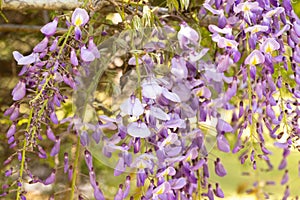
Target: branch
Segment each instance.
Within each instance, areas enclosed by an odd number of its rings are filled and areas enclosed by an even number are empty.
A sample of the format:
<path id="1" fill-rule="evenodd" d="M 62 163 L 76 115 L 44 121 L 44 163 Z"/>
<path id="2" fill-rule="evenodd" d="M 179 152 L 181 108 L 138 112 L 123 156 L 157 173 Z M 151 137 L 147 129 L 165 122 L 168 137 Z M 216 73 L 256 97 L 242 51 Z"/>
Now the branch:
<path id="1" fill-rule="evenodd" d="M 8 24 L 0 24 L 0 32 L 27 32 L 25 33 L 39 32 L 42 27 L 43 26 L 31 25 L 26 25 Z M 67 31 L 67 29 L 61 28 L 57 28 L 57 33 L 59 34 L 63 33 Z"/>
<path id="2" fill-rule="evenodd" d="M 6 10 L 22 10 L 35 9 L 54 10 L 72 10 L 80 6 L 84 3 L 77 0 L 0 0 L 1 1 L 2 1 L 1 9 Z"/>

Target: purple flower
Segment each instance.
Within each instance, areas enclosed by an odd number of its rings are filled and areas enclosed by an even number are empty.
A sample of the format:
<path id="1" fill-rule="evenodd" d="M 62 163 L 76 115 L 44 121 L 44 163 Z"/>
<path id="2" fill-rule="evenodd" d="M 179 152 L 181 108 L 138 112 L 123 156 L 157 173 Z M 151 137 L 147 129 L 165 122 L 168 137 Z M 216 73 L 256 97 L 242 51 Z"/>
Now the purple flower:
<path id="1" fill-rule="evenodd" d="M 68 153 L 65 152 L 64 155 L 64 172 L 65 174 L 68 170 L 69 162 L 68 156 Z"/>
<path id="2" fill-rule="evenodd" d="M 12 175 L 13 169 L 14 168 L 10 168 L 10 169 L 5 171 L 5 176 L 7 177 Z"/>
<path id="3" fill-rule="evenodd" d="M 13 55 L 15 60 L 17 61 L 18 65 L 28 65 L 38 61 L 39 59 L 39 55 L 37 53 L 33 53 L 27 56 L 24 56 L 17 51 L 13 51 Z"/>
<path id="4" fill-rule="evenodd" d="M 219 158 L 218 157 L 214 163 L 215 165 L 215 172 L 218 176 L 222 177 L 226 175 L 227 173 Z"/>
<path id="5" fill-rule="evenodd" d="M 78 65 L 78 61 L 75 50 L 73 47 L 71 50 L 70 56 L 70 60 L 73 66 L 77 66 Z"/>
<path id="6" fill-rule="evenodd" d="M 215 43 L 216 41 L 219 48 L 223 48 L 228 47 L 236 50 L 238 46 L 239 43 L 234 40 L 232 40 L 222 37 L 221 36 L 217 34 L 213 34 L 212 39 Z"/>
<path id="7" fill-rule="evenodd" d="M 163 88 L 162 95 L 167 99 L 173 102 L 181 102 L 180 97 L 175 93 L 169 91 L 165 88 Z"/>
<path id="8" fill-rule="evenodd" d="M 248 64 L 252 66 L 263 63 L 265 62 L 265 58 L 263 54 L 258 50 L 255 50 L 251 52 L 245 60 L 245 64 Z"/>
<path id="9" fill-rule="evenodd" d="M 56 140 L 56 141 L 50 153 L 50 157 L 51 155 L 52 157 L 59 153 L 60 147 L 60 143 L 61 141 L 59 137 L 57 135 Z"/>
<path id="10" fill-rule="evenodd" d="M 114 169 L 114 176 L 118 176 L 122 174 L 125 170 L 126 169 L 125 162 L 123 157 L 120 157 Z"/>
<path id="11" fill-rule="evenodd" d="M 75 38 L 76 40 L 80 40 L 82 35 L 80 27 L 85 25 L 89 20 L 89 16 L 85 9 L 80 8 L 76 8 L 72 15 L 71 19 L 71 23 L 75 26 Z"/>
<path id="12" fill-rule="evenodd" d="M 220 56 L 218 62 L 217 68 L 217 72 L 223 72 L 227 71 L 228 67 L 229 67 L 233 64 L 233 60 L 231 59 L 229 55 L 223 55 L 225 56 Z"/>
<path id="13" fill-rule="evenodd" d="M 155 80 L 151 79 L 148 81 L 144 81 L 142 84 L 142 92 L 143 96 L 147 98 L 156 99 L 158 95 L 159 96 L 162 92 L 162 87 L 160 86 L 159 85 Z"/>
<path id="14" fill-rule="evenodd" d="M 101 190 L 99 189 L 98 184 L 98 182 L 96 182 L 96 185 L 97 187 L 94 188 L 94 196 L 96 200 L 105 200 L 104 196 Z"/>
<path id="15" fill-rule="evenodd" d="M 219 149 L 220 150 L 224 152 L 230 152 L 230 147 L 228 142 L 224 135 L 224 134 L 221 133 L 217 135 L 217 145 Z"/>
<path id="16" fill-rule="evenodd" d="M 161 172 L 157 173 L 156 177 L 157 176 L 158 177 L 162 177 L 170 175 L 168 176 L 174 176 L 176 174 L 176 170 L 172 167 L 169 167 L 167 168 Z"/>
<path id="17" fill-rule="evenodd" d="M 57 48 L 58 41 L 58 37 L 57 36 L 49 48 L 49 52 L 50 50 L 51 52 L 56 50 Z"/>
<path id="18" fill-rule="evenodd" d="M 213 190 L 211 184 L 208 184 L 208 189 L 207 193 L 203 194 L 203 196 L 207 196 L 209 199 L 210 200 L 214 200 L 214 195 Z"/>
<path id="19" fill-rule="evenodd" d="M 224 198 L 224 194 L 218 183 L 216 183 L 216 189 L 214 189 L 214 192 L 215 196 L 219 197 L 220 198 Z"/>
<path id="20" fill-rule="evenodd" d="M 53 132 L 51 128 L 50 129 L 50 125 L 49 127 L 48 125 L 46 133 L 48 138 L 49 139 L 55 142 L 56 141 L 56 137 Z"/>
<path id="21" fill-rule="evenodd" d="M 45 37 L 42 41 L 35 46 L 33 50 L 34 53 L 40 53 L 44 51 L 47 47 L 49 39 L 47 38 L 49 37 Z"/>
<path id="22" fill-rule="evenodd" d="M 174 57 L 173 59 L 172 57 L 171 64 L 171 73 L 175 75 L 178 79 L 183 79 L 187 78 L 188 74 L 188 70 L 186 66 L 186 62 L 184 58 L 182 57 Z"/>
<path id="23" fill-rule="evenodd" d="M 88 46 L 88 50 L 92 52 L 95 57 L 96 58 L 100 58 L 100 53 L 97 47 L 94 42 L 93 37 L 90 37 L 89 39 Z"/>
<path id="24" fill-rule="evenodd" d="M 120 183 L 119 188 L 114 198 L 114 200 L 123 200 L 123 184 L 121 184 Z"/>
<path id="25" fill-rule="evenodd" d="M 181 178 L 175 179 L 173 179 L 169 180 L 169 182 L 171 186 L 172 189 L 175 190 L 179 190 L 184 187 L 187 183 L 186 178 L 182 177 Z"/>
<path id="26" fill-rule="evenodd" d="M 286 187 L 283 198 L 281 199 L 283 200 L 287 200 L 290 195 L 289 185 L 288 187 L 287 185 Z"/>
<path id="27" fill-rule="evenodd" d="M 227 27 L 223 28 L 222 29 L 215 25 L 209 25 L 208 28 L 210 32 L 215 33 L 219 33 L 231 35 L 232 33 L 232 28 Z"/>
<path id="28" fill-rule="evenodd" d="M 223 132 L 232 132 L 233 130 L 232 126 L 230 124 L 223 120 L 219 118 L 217 124 L 216 129 L 218 130 L 216 131 Z"/>
<path id="29" fill-rule="evenodd" d="M 219 10 L 212 8 L 212 7 L 209 3 L 205 2 L 203 5 L 204 9 L 205 8 L 215 15 L 224 15 L 224 10 L 221 9 Z"/>
<path id="30" fill-rule="evenodd" d="M 128 196 L 130 189 L 130 178 L 131 180 L 130 176 L 127 176 L 126 179 L 125 184 L 125 188 L 123 194 L 123 199 L 124 199 Z"/>
<path id="31" fill-rule="evenodd" d="M 14 136 L 10 136 L 12 137 L 8 138 L 8 142 L 6 143 L 11 144 L 15 141 L 15 140 Z"/>
<path id="32" fill-rule="evenodd" d="M 39 145 L 38 146 L 39 153 L 38 154 L 40 158 L 46 159 L 47 157 L 46 151 Z"/>
<path id="33" fill-rule="evenodd" d="M 269 27 L 268 26 L 260 25 L 256 24 L 256 25 L 249 27 L 248 26 L 245 30 L 245 33 L 251 32 L 251 34 L 254 34 L 260 32 L 265 32 L 269 30 Z"/>
<path id="34" fill-rule="evenodd" d="M 282 169 L 286 168 L 287 164 L 287 161 L 285 157 L 284 157 L 280 163 L 278 167 L 279 170 L 283 170 Z"/>
<path id="35" fill-rule="evenodd" d="M 48 185 L 53 183 L 55 180 L 56 175 L 55 177 L 56 170 L 53 170 L 48 178 L 44 181 L 44 185 Z"/>
<path id="36" fill-rule="evenodd" d="M 130 123 L 127 128 L 128 134 L 134 137 L 145 138 L 150 136 L 151 134 L 150 130 L 148 129 L 147 125 L 139 120 L 140 121 Z"/>
<path id="37" fill-rule="evenodd" d="M 12 92 L 13 100 L 16 101 L 21 100 L 26 94 L 26 86 L 25 82 L 21 80 L 22 81 L 19 81 L 17 85 L 15 87 Z"/>
<path id="38" fill-rule="evenodd" d="M 272 120 L 276 118 L 275 112 L 274 111 L 271 106 L 272 105 L 267 105 L 266 108 L 266 113 L 269 118 L 270 116 L 270 120 L 271 118 Z"/>
<path id="39" fill-rule="evenodd" d="M 91 153 L 87 150 L 84 151 L 86 165 L 88 166 L 89 171 L 91 171 L 93 167 L 92 157 Z"/>
<path id="40" fill-rule="evenodd" d="M 261 51 L 267 53 L 272 54 L 272 52 L 279 49 L 280 48 L 280 44 L 273 38 L 268 38 L 261 44 L 260 49 Z"/>
<path id="41" fill-rule="evenodd" d="M 11 112 L 10 120 L 13 121 L 17 119 L 19 115 L 19 111 L 20 107 L 18 104 L 13 110 L 12 114 Z"/>
<path id="42" fill-rule="evenodd" d="M 73 169 L 72 165 L 70 165 L 68 171 L 68 177 L 69 181 L 71 181 L 73 176 Z"/>
<path id="43" fill-rule="evenodd" d="M 287 183 L 289 179 L 288 172 L 288 170 L 285 170 L 285 172 L 283 176 L 281 181 L 281 185 L 283 185 Z"/>
<path id="44" fill-rule="evenodd" d="M 158 195 L 159 197 L 159 195 L 168 193 L 171 189 L 171 187 L 169 183 L 167 182 L 163 182 L 163 183 L 153 190 L 153 198 L 157 198 Z"/>
<path id="45" fill-rule="evenodd" d="M 80 141 L 82 146 L 86 146 L 89 145 L 90 142 L 89 137 L 87 131 L 82 131 L 80 134 Z"/>
<path id="46" fill-rule="evenodd" d="M 150 109 L 150 115 L 156 118 L 157 119 L 166 121 L 164 120 L 170 120 L 170 116 L 161 109 L 159 107 L 151 106 Z"/>
<path id="47" fill-rule="evenodd" d="M 234 8 L 234 12 L 237 13 L 243 12 L 244 18 L 244 19 L 248 21 L 247 22 L 251 24 L 251 20 L 250 18 L 255 14 L 251 11 L 254 10 L 254 9 L 257 10 L 260 8 L 261 9 L 258 2 L 251 2 L 245 1 L 247 2 L 240 3 L 236 6 Z"/>
<path id="48" fill-rule="evenodd" d="M 131 95 L 130 98 L 129 98 L 125 101 L 123 103 L 120 107 L 121 111 L 121 115 L 128 115 L 136 117 L 139 117 L 144 112 L 144 108 L 141 102 L 138 98 L 135 97 L 135 95 Z"/>
<path id="49" fill-rule="evenodd" d="M 268 18 L 272 18 L 274 15 L 278 15 L 282 13 L 283 11 L 284 13 L 284 8 L 282 7 L 278 7 L 271 9 L 271 10 L 264 14 L 264 17 Z"/>
<path id="50" fill-rule="evenodd" d="M 136 58 L 135 57 L 131 57 L 128 62 L 129 65 L 136 65 Z M 143 63 L 142 59 L 138 58 L 138 64 L 142 64 Z"/>
<path id="51" fill-rule="evenodd" d="M 89 20 L 89 16 L 85 9 L 80 8 L 76 8 L 72 15 L 71 20 L 72 24 L 77 27 L 82 26 L 84 26 Z"/>
<path id="52" fill-rule="evenodd" d="M 58 120 L 55 112 L 56 111 L 51 112 L 50 117 L 51 121 L 55 124 L 58 124 Z"/>
<path id="53" fill-rule="evenodd" d="M 89 176 L 91 185 L 94 189 L 95 188 L 97 187 L 96 182 L 96 177 L 94 172 L 93 169 L 94 171 L 93 167 L 89 172 Z"/>
<path id="54" fill-rule="evenodd" d="M 92 51 L 91 51 L 84 46 L 82 48 L 81 46 L 80 52 L 81 52 L 80 56 L 81 54 L 81 59 L 85 62 L 91 62 L 95 60 L 95 56 Z"/>
<path id="55" fill-rule="evenodd" d="M 16 125 L 14 122 L 10 127 L 8 131 L 7 132 L 6 137 L 9 138 L 15 134 L 16 130 Z"/>
<path id="56" fill-rule="evenodd" d="M 177 36 L 181 49 L 185 50 L 190 49 L 188 46 L 188 44 L 193 43 L 191 44 L 197 45 L 199 38 L 199 36 L 197 32 L 185 23 L 183 23 L 179 26 L 181 27 L 180 31 L 179 31 Z"/>
<path id="57" fill-rule="evenodd" d="M 45 36 L 49 37 L 55 34 L 58 23 L 58 18 L 56 18 L 51 22 L 50 22 L 43 26 L 40 30 Z"/>

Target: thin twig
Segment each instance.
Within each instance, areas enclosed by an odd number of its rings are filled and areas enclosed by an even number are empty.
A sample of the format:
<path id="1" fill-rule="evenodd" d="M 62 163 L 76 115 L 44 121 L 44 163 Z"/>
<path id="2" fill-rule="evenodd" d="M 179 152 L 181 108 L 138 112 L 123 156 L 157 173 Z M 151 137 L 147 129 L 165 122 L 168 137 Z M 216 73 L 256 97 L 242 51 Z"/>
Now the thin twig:
<path id="1" fill-rule="evenodd" d="M 27 25 L 9 24 L 0 24 L 0 32 L 27 32 L 25 33 L 39 32 L 42 27 L 43 26 L 31 25 Z M 58 28 L 57 30 L 57 34 L 62 34 L 66 32 L 68 30 L 64 28 Z"/>

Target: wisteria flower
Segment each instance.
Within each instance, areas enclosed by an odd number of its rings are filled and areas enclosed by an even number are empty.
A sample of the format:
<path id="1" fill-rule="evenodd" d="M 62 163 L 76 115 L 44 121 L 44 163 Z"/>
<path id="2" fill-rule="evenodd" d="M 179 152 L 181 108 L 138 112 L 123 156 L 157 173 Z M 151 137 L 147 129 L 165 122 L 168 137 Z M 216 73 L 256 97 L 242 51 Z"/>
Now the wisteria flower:
<path id="1" fill-rule="evenodd" d="M 237 13 L 243 12 L 244 17 L 248 22 L 249 23 L 251 24 L 251 17 L 253 17 L 253 15 L 254 15 L 252 11 L 254 10 L 258 10 L 261 9 L 258 2 L 251 2 L 245 1 L 247 2 L 240 3 L 236 6 L 234 8 L 234 12 Z"/>
<path id="2" fill-rule="evenodd" d="M 177 35 L 179 43 L 181 49 L 185 50 L 189 49 L 191 49 L 187 46 L 192 43 L 192 44 L 197 45 L 199 38 L 199 36 L 197 32 L 185 23 L 180 24 L 181 28 Z"/>
<path id="3" fill-rule="evenodd" d="M 17 101 L 22 99 L 26 94 L 26 85 L 24 81 L 19 81 L 17 85 L 15 87 L 12 92 L 13 100 Z"/>
<path id="4" fill-rule="evenodd" d="M 162 92 L 162 87 L 158 84 L 156 80 L 150 79 L 152 80 L 146 81 L 145 80 L 142 84 L 142 93 L 144 97 L 152 99 L 156 99 L 158 95 L 159 96 Z"/>
<path id="5" fill-rule="evenodd" d="M 78 66 L 78 61 L 75 50 L 74 48 L 71 49 L 70 58 L 71 64 L 74 66 Z"/>
<path id="6" fill-rule="evenodd" d="M 55 34 L 57 28 L 58 22 L 58 18 L 55 18 L 53 21 L 48 23 L 42 27 L 40 31 L 46 36 L 49 37 Z"/>
<path id="7" fill-rule="evenodd" d="M 278 15 L 282 13 L 283 11 L 284 13 L 284 8 L 282 7 L 279 7 L 275 8 L 271 10 L 264 14 L 264 17 L 268 18 L 272 18 L 274 15 Z"/>
<path id="8" fill-rule="evenodd" d="M 251 34 L 254 34 L 260 32 L 265 32 L 269 30 L 269 27 L 264 25 L 256 25 L 248 27 L 245 29 L 245 33 L 251 32 Z"/>
<path id="9" fill-rule="evenodd" d="M 233 64 L 233 60 L 231 59 L 229 55 L 223 55 L 225 56 L 220 56 L 219 61 L 218 59 L 217 72 L 223 72 L 227 71 L 228 68 Z"/>
<path id="10" fill-rule="evenodd" d="M 16 60 L 18 65 L 28 65 L 36 62 L 39 61 L 39 55 L 37 53 L 33 53 L 27 56 L 23 56 L 22 54 L 17 51 L 13 51 L 13 55 L 15 60 Z"/>
<path id="11" fill-rule="evenodd" d="M 84 46 L 82 47 L 81 47 L 80 51 L 81 59 L 85 62 L 90 62 L 94 61 L 96 57 L 95 56 L 92 51 L 91 51 Z"/>
<path id="12" fill-rule="evenodd" d="M 166 194 L 169 192 L 170 192 L 171 188 L 170 184 L 167 182 L 165 182 L 163 183 L 153 190 L 153 199 L 160 199 L 159 196 L 159 195 Z"/>
<path id="13" fill-rule="evenodd" d="M 232 33 L 232 28 L 228 27 L 222 28 L 217 27 L 219 26 L 213 25 L 209 25 L 208 28 L 210 32 L 215 33 L 219 33 L 231 35 Z"/>
<path id="14" fill-rule="evenodd" d="M 239 43 L 234 40 L 232 40 L 222 37 L 219 35 L 215 33 L 214 35 L 213 33 L 212 40 L 215 42 L 217 42 L 219 48 L 222 48 L 229 47 L 233 49 L 237 49 L 238 45 L 238 44 Z"/>
<path id="15" fill-rule="evenodd" d="M 266 53 L 272 54 L 272 52 L 279 49 L 280 48 L 280 44 L 273 38 L 268 38 L 261 44 L 260 49 L 260 50 Z"/>
<path id="16" fill-rule="evenodd" d="M 245 60 L 245 64 L 251 65 L 252 66 L 256 66 L 254 65 L 260 64 L 265 62 L 265 58 L 263 54 L 258 50 L 255 50 L 251 52 Z"/>
<path id="17" fill-rule="evenodd" d="M 44 181 L 44 185 L 48 185 L 53 183 L 55 180 L 55 176 L 56 178 L 55 173 L 56 175 L 56 170 L 53 170 L 50 175 L 49 177 L 46 177 L 48 178 Z"/>
<path id="18" fill-rule="evenodd" d="M 161 109 L 159 107 L 151 106 L 150 108 L 150 112 L 149 114 L 157 119 L 164 120 L 170 120 L 170 116 Z"/>
<path id="19" fill-rule="evenodd" d="M 151 134 L 150 130 L 148 129 L 147 125 L 139 120 L 140 121 L 134 122 L 129 124 L 127 128 L 128 134 L 134 137 L 145 138 L 150 136 Z"/>
<path id="20" fill-rule="evenodd" d="M 88 46 L 88 50 L 93 54 L 95 58 L 100 58 L 100 53 L 95 43 L 94 42 L 93 37 L 90 37 L 89 39 Z"/>
<path id="21" fill-rule="evenodd" d="M 171 68 L 171 73 L 175 75 L 178 79 L 182 79 L 187 78 L 188 72 L 186 65 L 186 62 L 184 58 L 182 57 L 178 57 L 176 58 L 172 58 L 171 63 L 172 63 Z"/>
<path id="22" fill-rule="evenodd" d="M 144 113 L 144 108 L 141 102 L 138 98 L 135 97 L 135 95 L 131 95 L 130 98 L 129 98 L 123 102 L 123 103 L 120 107 L 121 111 L 121 115 L 128 115 L 136 117 L 138 117 L 142 114 Z"/>
<path id="23" fill-rule="evenodd" d="M 71 23 L 75 26 L 75 39 L 79 40 L 80 39 L 82 34 L 81 31 L 80 27 L 85 25 L 89 20 L 89 16 L 85 9 L 80 8 L 76 8 L 72 15 L 71 19 Z"/>
<path id="24" fill-rule="evenodd" d="M 224 16 L 224 11 L 220 9 L 221 10 L 219 10 L 212 8 L 212 6 L 206 2 L 203 4 L 204 9 L 205 8 L 215 15 L 222 15 L 223 14 Z"/>
<path id="25" fill-rule="evenodd" d="M 34 53 L 40 53 L 42 52 L 47 48 L 49 39 L 47 38 L 49 37 L 45 37 L 42 41 L 35 46 L 33 50 Z"/>

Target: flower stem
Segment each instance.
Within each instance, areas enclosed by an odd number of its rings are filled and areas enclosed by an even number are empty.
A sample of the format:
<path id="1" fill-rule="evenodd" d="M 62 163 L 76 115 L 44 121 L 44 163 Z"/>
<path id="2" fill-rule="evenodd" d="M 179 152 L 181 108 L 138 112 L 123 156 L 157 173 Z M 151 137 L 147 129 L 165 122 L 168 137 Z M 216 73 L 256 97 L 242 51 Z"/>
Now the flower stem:
<path id="1" fill-rule="evenodd" d="M 61 55 L 65 45 L 66 45 L 66 43 L 70 35 L 74 28 L 75 27 L 71 25 L 65 37 L 62 45 L 59 52 L 58 57 Z"/>
<path id="2" fill-rule="evenodd" d="M 139 64 L 138 60 L 139 61 L 138 55 L 136 54 L 134 54 L 136 62 L 136 67 L 137 77 L 138 81 L 137 79 L 137 86 L 138 84 L 137 89 L 137 96 L 140 100 L 141 102 L 142 100 L 142 94 L 141 81 L 141 77 Z"/>
<path id="3" fill-rule="evenodd" d="M 251 121 L 252 123 L 250 125 L 250 136 L 252 148 L 253 150 L 255 149 L 254 142 L 254 138 L 255 127 L 256 125 L 254 123 L 254 113 L 252 105 L 252 93 L 253 93 L 251 84 L 250 67 L 251 66 L 248 66 L 247 71 L 247 77 L 248 93 L 249 105 L 249 109 L 250 109 L 252 113 L 251 114 Z M 259 171 L 257 170 L 255 170 L 255 174 L 257 182 L 259 183 L 260 182 L 259 179 Z M 256 193 L 257 200 L 261 198 L 258 198 L 259 193 Z M 258 183 L 258 187 L 259 187 L 259 185 Z"/>
<path id="4" fill-rule="evenodd" d="M 250 65 L 248 65 L 247 68 L 247 82 L 248 92 L 249 108 L 250 109 L 252 113 L 251 114 L 251 119 L 252 123 L 250 125 L 250 137 L 253 149 L 254 147 L 254 134 L 255 130 L 254 117 L 254 112 L 252 106 L 252 91 L 250 71 Z M 247 38 L 246 43 L 246 51 L 249 55 L 250 52 L 250 48 L 249 43 L 248 33 L 246 37 Z"/>
<path id="5" fill-rule="evenodd" d="M 74 169 L 72 178 L 71 189 L 70 200 L 73 200 L 74 198 L 76 183 L 77 176 L 78 172 L 78 167 L 80 152 L 80 136 L 77 137 L 76 151 L 74 165 L 73 169 Z"/>
<path id="6" fill-rule="evenodd" d="M 27 139 L 25 138 L 24 137 L 22 152 L 22 156 L 20 169 L 19 174 L 19 180 L 22 185 L 23 185 L 22 180 L 24 170 L 26 154 Z M 34 110 L 34 109 L 33 107 L 30 111 L 30 112 L 27 124 L 26 131 L 27 132 L 29 131 L 30 125 L 31 123 Z M 20 199 L 21 191 L 21 187 L 18 187 L 17 190 L 16 200 L 19 200 Z"/>

